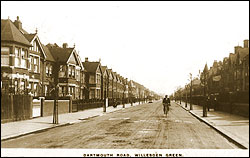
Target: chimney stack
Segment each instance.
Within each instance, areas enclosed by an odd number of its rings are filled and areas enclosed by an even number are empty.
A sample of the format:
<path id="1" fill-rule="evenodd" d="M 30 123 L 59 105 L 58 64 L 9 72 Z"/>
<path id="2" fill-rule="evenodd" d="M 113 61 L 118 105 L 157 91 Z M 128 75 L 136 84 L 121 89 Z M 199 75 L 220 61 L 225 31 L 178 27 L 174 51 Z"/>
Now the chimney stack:
<path id="1" fill-rule="evenodd" d="M 19 21 L 19 16 L 17 16 L 17 20 L 15 20 L 14 24 L 20 31 L 22 28 L 22 24 L 20 20 Z"/>
<path id="2" fill-rule="evenodd" d="M 244 40 L 244 48 L 249 48 L 249 40 Z"/>
<path id="3" fill-rule="evenodd" d="M 68 44 L 67 43 L 63 43 L 63 48 L 67 48 L 68 46 Z"/>
<path id="4" fill-rule="evenodd" d="M 239 50 L 241 48 L 243 47 L 240 46 L 235 46 L 234 49 L 235 47 L 234 51 L 235 55 Z"/>
<path id="5" fill-rule="evenodd" d="M 85 62 L 88 62 L 88 57 L 85 57 Z"/>

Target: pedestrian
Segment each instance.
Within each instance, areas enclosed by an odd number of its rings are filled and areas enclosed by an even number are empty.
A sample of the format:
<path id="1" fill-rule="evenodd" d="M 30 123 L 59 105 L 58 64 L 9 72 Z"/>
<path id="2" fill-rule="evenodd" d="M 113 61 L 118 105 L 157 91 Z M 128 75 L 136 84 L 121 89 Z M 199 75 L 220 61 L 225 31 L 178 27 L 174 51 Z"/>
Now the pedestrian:
<path id="1" fill-rule="evenodd" d="M 210 96 L 208 96 L 207 99 L 207 106 L 209 112 L 210 109 Z"/>
<path id="2" fill-rule="evenodd" d="M 214 102 L 214 110 L 217 110 L 217 99 L 215 95 Z"/>

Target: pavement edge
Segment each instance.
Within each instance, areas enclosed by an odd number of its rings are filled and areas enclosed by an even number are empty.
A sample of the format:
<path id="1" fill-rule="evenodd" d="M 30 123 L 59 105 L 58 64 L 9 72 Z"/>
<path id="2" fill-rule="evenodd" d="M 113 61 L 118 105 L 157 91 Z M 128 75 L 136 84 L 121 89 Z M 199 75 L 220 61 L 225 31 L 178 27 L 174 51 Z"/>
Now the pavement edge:
<path id="1" fill-rule="evenodd" d="M 225 131 L 216 127 L 208 121 L 200 116 L 189 110 L 178 103 L 175 104 L 177 104 L 185 110 L 187 111 L 198 119 L 214 129 L 219 133 L 225 137 L 230 141 L 237 145 L 238 146 L 243 149 L 248 149 L 248 147 L 244 145 L 243 144 L 238 142 L 238 141 L 234 139 L 224 132 Z"/>

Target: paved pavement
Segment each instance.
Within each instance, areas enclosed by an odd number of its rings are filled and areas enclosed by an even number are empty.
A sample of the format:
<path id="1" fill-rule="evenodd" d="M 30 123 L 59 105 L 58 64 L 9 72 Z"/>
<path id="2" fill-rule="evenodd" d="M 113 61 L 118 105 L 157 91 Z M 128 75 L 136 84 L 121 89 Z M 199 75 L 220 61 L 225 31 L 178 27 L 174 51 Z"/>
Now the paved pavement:
<path id="1" fill-rule="evenodd" d="M 231 114 L 229 113 L 218 111 L 214 111 L 213 109 L 209 111 L 207 111 L 207 117 L 203 117 L 203 106 L 193 105 L 193 110 L 190 110 L 190 106 L 188 103 L 186 108 L 185 106 L 185 101 L 180 104 L 179 100 L 178 102 L 175 102 L 188 111 L 193 115 L 213 128 L 225 136 L 229 139 L 237 144 L 241 147 L 247 149 L 249 149 L 249 118 Z"/>
<path id="2" fill-rule="evenodd" d="M 119 105 L 115 108 L 111 107 L 107 107 L 106 112 L 107 113 L 103 112 L 103 108 L 102 107 L 93 109 L 88 109 L 83 111 L 72 113 L 59 114 L 58 118 L 59 122 L 59 124 L 52 124 L 53 120 L 53 116 L 42 117 L 32 118 L 34 119 L 20 121 L 5 123 L 1 124 L 1 141 L 4 140 L 10 139 L 29 134 L 41 131 L 60 126 L 76 123 L 80 122 L 85 119 L 98 116 L 105 115 L 105 114 L 119 110 L 123 110 L 122 105 Z M 125 104 L 125 108 L 127 108 L 131 107 L 131 104 Z M 132 107 L 135 106 L 139 105 L 139 103 L 134 103 Z"/>

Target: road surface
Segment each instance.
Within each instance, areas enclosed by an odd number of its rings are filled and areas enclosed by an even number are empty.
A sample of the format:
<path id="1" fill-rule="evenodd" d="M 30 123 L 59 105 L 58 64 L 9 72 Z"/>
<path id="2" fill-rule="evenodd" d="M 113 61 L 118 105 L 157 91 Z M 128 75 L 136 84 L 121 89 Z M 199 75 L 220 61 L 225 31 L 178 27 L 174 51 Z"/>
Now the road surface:
<path id="1" fill-rule="evenodd" d="M 1 142 L 2 148 L 76 148 L 85 149 L 89 148 L 98 149 L 238 149 L 238 147 L 229 141 L 206 124 L 201 122 L 172 101 L 170 109 L 167 118 L 163 113 L 161 102 L 158 102 L 143 104 L 93 118 L 71 125 L 51 129 L 38 133 L 28 135 L 14 139 L 3 141 Z"/>

